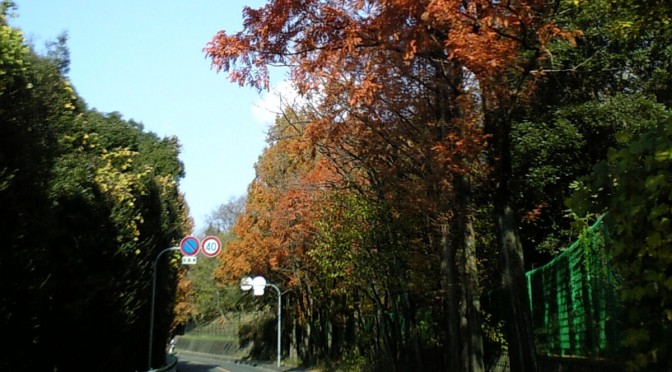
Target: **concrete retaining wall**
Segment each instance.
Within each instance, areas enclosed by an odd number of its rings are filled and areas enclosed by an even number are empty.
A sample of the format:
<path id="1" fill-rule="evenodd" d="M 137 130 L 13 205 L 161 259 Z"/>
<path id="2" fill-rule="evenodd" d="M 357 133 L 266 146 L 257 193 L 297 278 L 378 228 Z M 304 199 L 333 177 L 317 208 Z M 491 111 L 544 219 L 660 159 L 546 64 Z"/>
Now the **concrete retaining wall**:
<path id="1" fill-rule="evenodd" d="M 214 355 L 227 356 L 235 358 L 241 358 L 247 356 L 250 351 L 250 347 L 240 348 L 237 342 L 205 338 L 198 338 L 181 336 L 177 336 L 175 340 L 176 342 L 176 349 L 194 352 Z"/>

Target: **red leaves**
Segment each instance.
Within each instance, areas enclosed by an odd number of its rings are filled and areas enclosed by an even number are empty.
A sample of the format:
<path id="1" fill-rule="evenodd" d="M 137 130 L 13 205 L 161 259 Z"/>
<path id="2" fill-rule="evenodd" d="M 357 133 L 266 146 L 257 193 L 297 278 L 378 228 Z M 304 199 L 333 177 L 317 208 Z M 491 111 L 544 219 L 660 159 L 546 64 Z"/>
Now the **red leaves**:
<path id="1" fill-rule="evenodd" d="M 521 49 L 526 47 L 527 39 L 530 32 L 534 32 L 535 28 L 543 26 L 533 9 L 537 1 L 496 2 L 488 0 L 474 0 L 467 2 L 456 0 L 431 0 L 422 18 L 433 28 L 446 34 L 444 45 L 449 52 L 449 59 L 458 61 L 478 76 L 491 76 L 502 73 L 508 68 L 513 67 Z"/>
<path id="2" fill-rule="evenodd" d="M 321 185 L 341 182 L 346 179 L 354 184 L 381 187 L 379 195 L 406 203 L 408 208 L 441 208 L 441 201 L 419 201 L 421 195 L 441 195 L 450 188 L 451 177 L 456 174 L 483 175 L 487 170 L 481 157 L 487 139 L 481 130 L 487 114 L 505 112 L 508 104 L 514 101 L 530 61 L 521 60 L 522 50 L 538 59 L 546 43 L 555 38 L 571 40 L 576 33 L 567 32 L 545 21 L 546 0 L 493 1 L 489 0 L 394 0 L 333 2 L 313 0 L 272 0 L 260 9 L 244 8 L 244 29 L 237 34 L 218 33 L 204 50 L 217 71 L 226 71 L 232 81 L 259 89 L 268 89 L 268 67 L 277 64 L 289 64 L 291 78 L 301 92 L 317 98 L 311 124 L 292 133 L 297 139 L 278 141 L 265 152 L 257 165 L 257 180 L 251 185 L 248 210 L 235 229 L 240 238 L 226 262 L 233 272 L 283 268 L 295 255 L 300 258 L 311 242 L 312 220 L 319 211 Z"/>
<path id="3" fill-rule="evenodd" d="M 234 281 L 244 275 L 255 273 L 275 274 L 290 282 L 298 283 L 297 278 L 301 271 L 311 267 L 310 260 L 305 253 L 310 249 L 315 231 L 314 223 L 320 210 L 320 198 L 324 182 L 333 179 L 332 175 L 315 157 L 315 150 L 304 135 L 302 123 L 290 123 L 285 120 L 278 120 L 275 127 L 271 130 L 269 146 L 264 152 L 256 165 L 257 176 L 249 189 L 246 210 L 235 225 L 234 230 L 237 239 L 231 243 L 222 258 L 223 264 L 217 275 L 225 281 Z M 296 119 L 291 114 L 287 116 Z"/>
<path id="4" fill-rule="evenodd" d="M 268 66 L 279 64 L 290 64 L 291 75 L 297 85 L 304 92 L 347 80 L 360 82 L 349 87 L 347 102 L 352 105 L 370 103 L 374 92 L 383 88 L 373 81 L 385 65 L 368 63 L 378 52 L 391 56 L 397 52 L 401 60 L 407 63 L 415 58 L 441 58 L 461 64 L 477 76 L 484 86 L 486 80 L 504 76 L 508 69 L 517 69 L 519 53 L 524 49 L 542 50 L 544 44 L 557 37 L 572 40 L 576 34 L 565 32 L 545 21 L 541 15 L 546 11 L 546 1 L 532 0 L 502 2 L 487 0 L 447 0 L 343 1 L 336 7 L 325 1 L 275 0 L 258 9 L 244 8 L 244 31 L 229 36 L 223 31 L 217 34 L 204 50 L 216 69 L 228 72 L 231 80 L 242 85 L 249 85 L 258 89 L 268 89 Z M 493 87 L 505 88 L 501 83 Z"/>
<path id="5" fill-rule="evenodd" d="M 534 209 L 528 211 L 523 215 L 522 219 L 523 221 L 528 223 L 533 222 L 539 218 L 543 213 L 543 209 L 547 208 L 548 206 L 547 202 L 543 202 L 538 204 L 533 208 Z"/>

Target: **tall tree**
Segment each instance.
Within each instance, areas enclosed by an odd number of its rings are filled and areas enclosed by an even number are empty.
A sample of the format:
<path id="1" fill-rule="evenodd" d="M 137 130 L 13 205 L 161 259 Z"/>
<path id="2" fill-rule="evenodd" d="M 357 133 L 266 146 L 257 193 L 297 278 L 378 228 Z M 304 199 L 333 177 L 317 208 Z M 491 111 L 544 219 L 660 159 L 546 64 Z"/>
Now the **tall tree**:
<path id="1" fill-rule="evenodd" d="M 669 187 L 670 111 L 670 49 L 667 41 L 671 34 L 669 5 L 655 1 L 647 2 L 635 1 L 601 2 L 580 5 L 587 13 L 602 12 L 610 27 L 603 34 L 616 49 L 621 61 L 613 70 L 613 80 L 620 82 L 614 90 L 619 94 L 609 98 L 619 106 L 598 115 L 603 123 L 616 122 L 609 137 L 607 156 L 596 163 L 589 175 L 572 184 L 573 193 L 567 204 L 582 217 L 587 213 L 607 213 L 605 219 L 611 243 L 607 245 L 615 269 L 622 281 L 617 291 L 623 304 L 621 354 L 626 370 L 667 370 L 672 368 L 668 340 L 671 334 L 669 302 L 670 284 L 670 260 L 662 253 L 669 244 Z M 593 115 L 589 113 L 584 115 L 590 119 Z"/>
<path id="2" fill-rule="evenodd" d="M 0 291 L 0 325 L 14 341 L 5 345 L 7 357 L 0 361 L 0 368 L 10 370 L 45 369 L 42 362 L 30 357 L 36 351 L 47 351 L 42 348 L 45 338 L 45 315 L 49 313 L 51 289 L 48 253 L 49 245 L 45 232 L 49 231 L 48 185 L 55 156 L 58 150 L 56 127 L 60 126 L 59 119 L 64 113 L 61 105 L 69 102 L 69 95 L 63 82 L 53 78 L 58 73 L 53 67 L 36 57 L 25 42 L 20 31 L 12 28 L 6 22 L 11 3 L 3 1 L 0 6 L 0 201 L 2 203 L 0 231 L 6 239 L 0 254 L 0 278 L 5 285 Z M 42 99 L 50 96 L 57 99 L 51 102 Z M 26 247 L 31 247 L 29 255 Z"/>
<path id="3" fill-rule="evenodd" d="M 339 123 L 343 117 L 343 102 L 371 114 L 390 80 L 381 79 L 391 67 L 422 62 L 435 66 L 449 87 L 447 91 L 436 90 L 435 95 L 448 94 L 446 102 L 453 102 L 436 111 L 449 113 L 438 118 L 445 120 L 467 116 L 459 112 L 458 97 L 467 86 L 477 87 L 480 105 L 476 110 L 481 113 L 484 126 L 491 136 L 490 147 L 494 170 L 496 191 L 493 196 L 499 229 L 502 280 L 508 312 L 509 344 L 513 368 L 522 371 L 536 369 L 525 290 L 523 254 L 517 232 L 516 218 L 511 207 L 511 181 L 510 146 L 511 114 L 522 94 L 527 91 L 529 74 L 541 57 L 546 43 L 556 37 L 572 37 L 550 23 L 547 17 L 554 9 L 544 2 L 531 0 L 505 4 L 493 1 L 474 1 L 466 3 L 459 1 L 356 1 L 335 3 L 328 1 L 288 1 L 270 1 L 263 9 L 244 9 L 244 30 L 232 36 L 220 31 L 205 49 L 216 68 L 226 70 L 233 81 L 259 88 L 268 88 L 268 66 L 276 64 L 290 65 L 291 75 L 302 93 L 319 95 L 322 100 L 320 108 L 326 115 L 323 123 Z M 475 79 L 469 84 L 459 78 L 461 71 L 467 71 Z M 403 74 L 391 78 L 403 81 L 409 77 Z"/>
<path id="4" fill-rule="evenodd" d="M 229 232 L 235 223 L 237 219 L 244 210 L 246 200 L 245 196 L 240 196 L 236 198 L 232 198 L 226 203 L 221 205 L 211 213 L 207 220 L 208 226 L 206 235 L 211 234 L 222 233 Z"/>
<path id="5" fill-rule="evenodd" d="M 612 241 L 610 248 L 614 266 L 621 279 L 620 297 L 624 305 L 624 316 L 621 321 L 624 327 L 622 345 L 627 352 L 623 357 L 626 361 L 627 370 L 669 370 L 672 366 L 672 357 L 670 353 L 670 336 L 672 332 L 672 276 L 670 272 L 672 265 L 668 251 L 672 238 L 670 231 L 670 188 L 672 184 L 672 177 L 669 171 L 672 151 L 672 130 L 671 119 L 667 118 L 654 127 L 635 134 L 626 130 L 620 134 L 621 147 L 610 150 L 608 160 L 597 164 L 591 176 L 574 185 L 575 191 L 570 204 L 575 211 L 583 216 L 586 212 L 597 213 L 608 212 L 606 221 Z"/>
<path id="6" fill-rule="evenodd" d="M 75 370 L 86 364 L 89 368 L 130 370 L 146 367 L 145 335 L 148 327 L 152 266 L 158 252 L 171 245 L 190 228 L 185 203 L 177 188 L 183 167 L 178 158 L 180 144 L 173 140 L 162 140 L 116 115 L 108 116 L 89 110 L 65 76 L 68 61 L 65 40 L 52 44 L 45 56 L 37 55 L 23 40 L 20 32 L 7 26 L 5 12 L 8 2 L 3 2 L 0 35 L 1 60 L 0 74 L 0 199 L 3 204 L 1 229 L 8 242 L 0 255 L 0 275 L 5 283 L 1 294 L 3 327 L 12 340 L 0 365 L 6 370 Z M 160 286 L 157 297 L 161 303 L 171 303 L 171 284 Z M 169 324 L 162 324 L 157 329 L 157 339 L 166 336 Z M 63 343 L 63 334 L 73 335 L 69 343 Z M 160 319 L 170 319 L 171 311 L 167 311 Z M 156 361 L 163 350 L 156 348 Z M 166 280 L 172 276 L 163 270 Z"/>

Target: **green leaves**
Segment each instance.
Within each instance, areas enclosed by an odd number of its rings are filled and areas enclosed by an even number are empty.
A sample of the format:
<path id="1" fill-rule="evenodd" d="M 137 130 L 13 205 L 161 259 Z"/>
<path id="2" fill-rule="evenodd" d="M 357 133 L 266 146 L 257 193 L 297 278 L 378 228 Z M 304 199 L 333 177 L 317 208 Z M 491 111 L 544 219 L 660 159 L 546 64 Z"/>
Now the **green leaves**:
<path id="1" fill-rule="evenodd" d="M 2 21 L 0 24 L 0 98 L 11 83 L 18 77 L 25 73 L 28 67 L 29 49 L 24 43 L 23 37 L 21 32 L 12 28 L 4 23 L 4 13 Z"/>
<path id="2" fill-rule="evenodd" d="M 610 211 L 607 219 L 613 239 L 612 249 L 613 261 L 618 273 L 622 278 L 621 298 L 624 302 L 628 321 L 623 343 L 632 357 L 628 365 L 632 369 L 648 368 L 667 365 L 672 362 L 672 356 L 656 352 L 672 347 L 669 336 L 672 326 L 668 315 L 672 304 L 672 249 L 672 230 L 670 226 L 672 198 L 672 162 L 668 156 L 672 143 L 672 120 L 668 119 L 660 122 L 654 127 L 630 134 L 631 141 L 620 148 L 611 149 L 607 162 L 594 168 L 590 190 L 600 196 L 601 202 L 594 207 L 606 207 Z M 579 191 L 573 195 L 574 202 L 585 198 Z"/>
<path id="3" fill-rule="evenodd" d="M 153 134 L 143 132 L 140 125 L 122 119 L 121 115 L 101 114 L 87 109 L 64 74 L 69 61 L 64 37 L 53 44 L 46 57 L 37 55 L 24 42 L 20 32 L 5 25 L 4 13 L 0 25 L 0 175 L 0 232 L 5 238 L 5 248 L 0 256 L 0 281 L 11 290 L 0 293 L 0 325 L 14 340 L 0 364 L 2 370 L 78 370 L 82 364 L 94 369 L 134 370 L 145 367 L 146 355 L 136 353 L 144 343 L 153 262 L 158 252 L 172 245 L 190 229 L 186 205 L 177 188 L 177 182 L 183 175 L 183 167 L 178 157 L 179 145 L 176 139 L 161 139 Z M 160 318 L 169 323 L 157 325 L 157 336 L 168 331 L 175 277 L 174 271 L 159 270 L 163 283 L 158 290 Z M 70 345 L 63 344 L 60 339 L 66 333 L 73 337 Z M 107 354 L 129 356 L 111 362 Z M 43 355 L 36 360 L 28 355 Z"/>

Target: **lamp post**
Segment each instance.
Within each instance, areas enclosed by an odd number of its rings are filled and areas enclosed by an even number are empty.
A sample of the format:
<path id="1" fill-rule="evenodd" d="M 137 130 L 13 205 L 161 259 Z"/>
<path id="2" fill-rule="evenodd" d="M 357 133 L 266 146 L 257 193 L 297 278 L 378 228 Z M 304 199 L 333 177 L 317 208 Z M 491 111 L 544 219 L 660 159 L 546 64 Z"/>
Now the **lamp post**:
<path id="1" fill-rule="evenodd" d="M 250 277 L 246 277 L 241 280 L 241 290 L 246 291 L 253 289 L 253 294 L 256 296 L 260 296 L 264 294 L 264 287 L 271 287 L 275 289 L 278 295 L 277 316 L 277 368 L 281 369 L 281 291 L 275 284 L 267 283 L 265 277 L 258 276 L 253 279 Z"/>
<path id="2" fill-rule="evenodd" d="M 152 350 L 153 342 L 154 320 L 155 298 L 157 275 L 157 267 L 160 256 L 167 252 L 171 251 L 180 250 L 180 247 L 173 247 L 165 249 L 158 254 L 154 262 L 153 269 L 152 297 L 151 298 L 150 322 L 149 335 L 148 365 L 148 371 L 152 371 Z"/>

